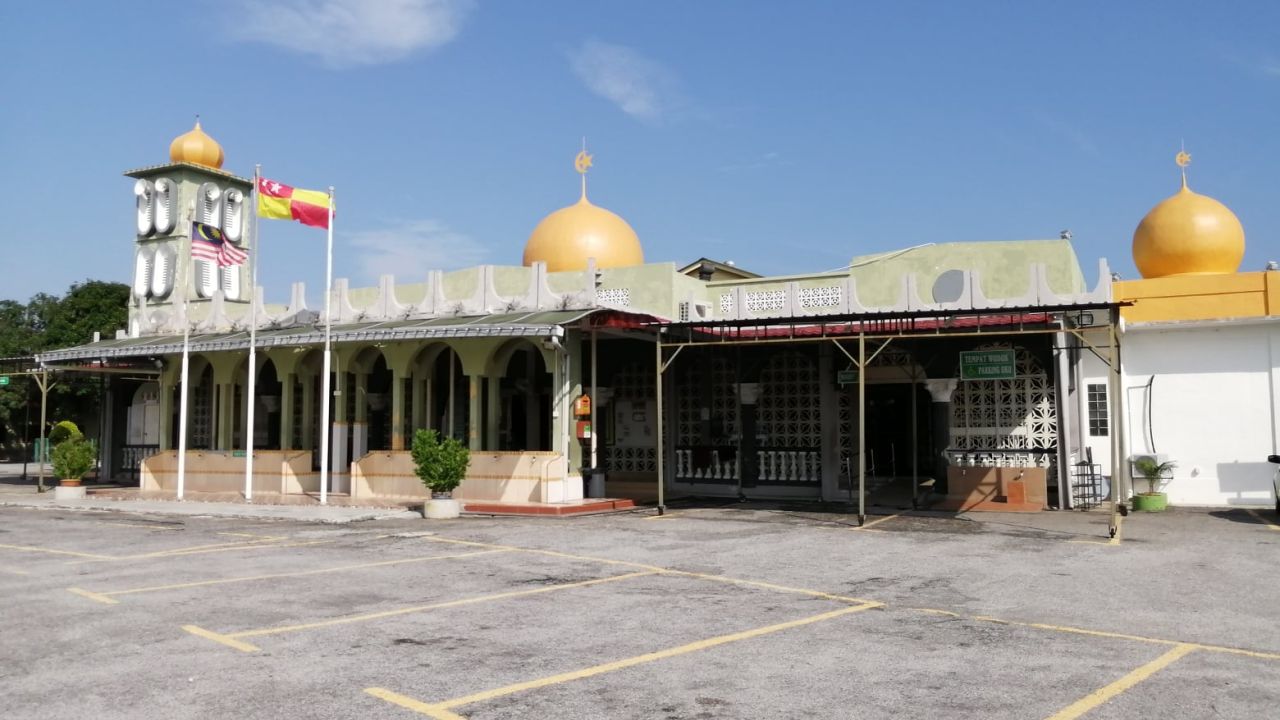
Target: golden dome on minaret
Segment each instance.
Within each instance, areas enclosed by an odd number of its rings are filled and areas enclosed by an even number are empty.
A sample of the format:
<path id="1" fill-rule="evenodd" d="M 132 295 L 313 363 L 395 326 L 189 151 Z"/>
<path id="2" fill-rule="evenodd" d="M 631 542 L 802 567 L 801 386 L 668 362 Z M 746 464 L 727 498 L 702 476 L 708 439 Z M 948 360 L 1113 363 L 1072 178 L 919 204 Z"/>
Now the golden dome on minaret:
<path id="1" fill-rule="evenodd" d="M 593 160 L 584 149 L 575 160 L 575 167 L 582 176 L 582 196 L 576 204 L 558 210 L 545 217 L 533 230 L 524 249 L 523 265 L 530 266 L 535 262 L 545 262 L 549 272 L 584 270 L 590 257 L 595 259 L 597 268 L 623 267 L 644 264 L 643 253 L 637 234 L 626 221 L 611 211 L 594 205 L 587 200 L 585 175 Z"/>
<path id="2" fill-rule="evenodd" d="M 1177 162 L 1183 169 L 1182 186 L 1179 192 L 1156 205 L 1142 220 L 1134 233 L 1132 250 L 1135 264 L 1144 278 L 1233 273 L 1238 270 L 1245 252 L 1245 238 L 1242 225 L 1234 213 L 1216 199 L 1190 191 L 1187 185 L 1185 168 L 1190 162 L 1190 155 L 1184 151 L 1178 154 Z"/>
<path id="3" fill-rule="evenodd" d="M 224 154 L 220 145 L 211 137 L 203 131 L 198 118 L 193 129 L 179 136 L 172 141 L 170 148 L 170 160 L 175 163 L 185 162 L 217 169 L 221 169 L 224 159 Z"/>

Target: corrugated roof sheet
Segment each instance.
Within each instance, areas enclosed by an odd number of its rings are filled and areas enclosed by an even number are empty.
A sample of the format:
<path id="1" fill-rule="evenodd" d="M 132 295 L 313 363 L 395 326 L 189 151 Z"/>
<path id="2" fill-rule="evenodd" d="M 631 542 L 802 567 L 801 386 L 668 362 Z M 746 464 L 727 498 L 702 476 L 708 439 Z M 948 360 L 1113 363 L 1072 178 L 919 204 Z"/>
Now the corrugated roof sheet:
<path id="1" fill-rule="evenodd" d="M 593 309 L 496 314 L 480 316 L 401 320 L 337 325 L 331 327 L 332 342 L 337 343 L 459 338 L 464 337 L 536 337 L 562 334 L 563 327 L 591 314 Z M 180 335 L 105 340 L 80 346 L 42 353 L 36 357 L 40 363 L 55 363 L 75 360 L 176 354 L 182 352 L 183 340 Z M 323 345 L 325 327 L 318 325 L 259 330 L 254 344 L 260 348 Z M 224 333 L 190 335 L 189 348 L 191 352 L 209 352 L 248 349 L 250 335 L 246 330 Z"/>

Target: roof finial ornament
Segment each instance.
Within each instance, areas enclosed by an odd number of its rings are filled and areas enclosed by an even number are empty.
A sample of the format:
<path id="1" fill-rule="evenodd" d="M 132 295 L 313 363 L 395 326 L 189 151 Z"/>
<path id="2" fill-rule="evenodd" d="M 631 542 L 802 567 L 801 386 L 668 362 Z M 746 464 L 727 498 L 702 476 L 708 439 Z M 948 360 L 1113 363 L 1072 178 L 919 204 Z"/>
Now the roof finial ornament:
<path id="1" fill-rule="evenodd" d="M 1191 154 L 1185 150 L 1185 143 L 1183 143 L 1181 150 L 1175 157 L 1175 161 L 1181 169 L 1182 177 L 1182 189 L 1188 190 L 1186 168 L 1191 162 Z"/>
<path id="2" fill-rule="evenodd" d="M 586 140 L 584 135 L 582 142 L 582 149 L 575 158 L 575 169 L 582 177 L 582 193 L 581 200 L 586 201 L 586 175 L 589 169 L 592 165 L 593 157 L 587 152 L 586 145 Z"/>

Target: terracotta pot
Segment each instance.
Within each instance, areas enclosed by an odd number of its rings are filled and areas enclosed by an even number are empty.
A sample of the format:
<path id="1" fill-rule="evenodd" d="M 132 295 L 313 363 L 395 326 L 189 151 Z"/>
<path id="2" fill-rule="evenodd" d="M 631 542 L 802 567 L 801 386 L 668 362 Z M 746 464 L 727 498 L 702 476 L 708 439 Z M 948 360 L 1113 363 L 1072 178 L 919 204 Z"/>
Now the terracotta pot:
<path id="1" fill-rule="evenodd" d="M 81 485 L 81 479 L 77 478 L 73 479 L 60 479 L 60 485 L 64 487 L 77 487 Z"/>

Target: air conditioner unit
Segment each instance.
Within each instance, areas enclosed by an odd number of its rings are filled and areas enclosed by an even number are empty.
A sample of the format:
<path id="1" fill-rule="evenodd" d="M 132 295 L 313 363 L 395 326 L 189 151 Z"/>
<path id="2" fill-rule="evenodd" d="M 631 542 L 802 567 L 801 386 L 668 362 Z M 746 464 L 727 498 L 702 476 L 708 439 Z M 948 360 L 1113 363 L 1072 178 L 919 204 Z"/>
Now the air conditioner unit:
<path id="1" fill-rule="evenodd" d="M 1163 453 L 1138 453 L 1130 456 L 1130 462 L 1135 464 L 1140 461 L 1145 459 L 1153 462 L 1158 465 L 1169 461 L 1168 455 Z"/>
<path id="2" fill-rule="evenodd" d="M 1157 466 L 1169 461 L 1169 455 L 1162 453 L 1137 453 L 1130 456 L 1130 472 L 1132 477 L 1140 477 L 1144 474 L 1138 469 L 1137 464 L 1144 460 L 1149 460 Z M 1164 479 L 1172 479 L 1172 469 L 1167 469 L 1159 475 Z"/>
<path id="3" fill-rule="evenodd" d="M 710 314 L 710 305 L 706 303 L 684 301 L 678 304 L 679 316 L 679 322 L 701 321 L 708 319 Z"/>

